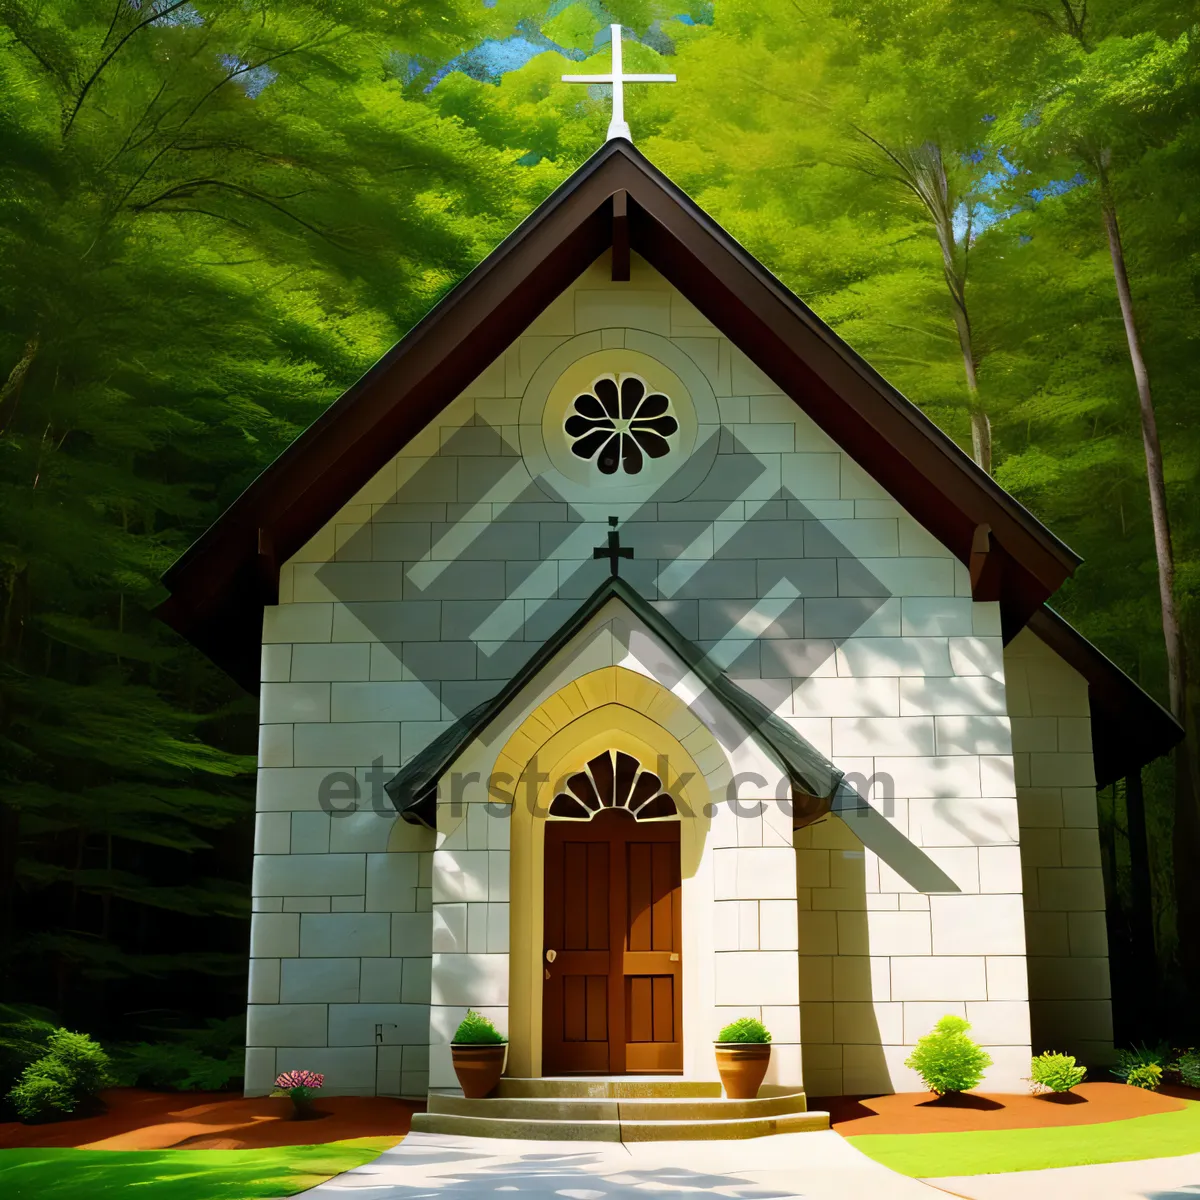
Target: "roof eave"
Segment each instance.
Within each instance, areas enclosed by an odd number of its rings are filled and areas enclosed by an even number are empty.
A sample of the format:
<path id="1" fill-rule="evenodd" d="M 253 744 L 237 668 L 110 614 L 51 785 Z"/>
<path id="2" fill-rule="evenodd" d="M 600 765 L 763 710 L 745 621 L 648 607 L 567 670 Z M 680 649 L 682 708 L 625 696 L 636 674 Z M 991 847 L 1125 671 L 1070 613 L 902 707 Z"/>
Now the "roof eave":
<path id="1" fill-rule="evenodd" d="M 1097 786 L 1101 787 L 1134 773 L 1171 750 L 1184 738 L 1184 730 L 1174 716 L 1065 619 L 1047 605 L 1042 605 L 1031 617 L 1027 627 L 1087 680 L 1092 724 L 1092 742 Z"/>

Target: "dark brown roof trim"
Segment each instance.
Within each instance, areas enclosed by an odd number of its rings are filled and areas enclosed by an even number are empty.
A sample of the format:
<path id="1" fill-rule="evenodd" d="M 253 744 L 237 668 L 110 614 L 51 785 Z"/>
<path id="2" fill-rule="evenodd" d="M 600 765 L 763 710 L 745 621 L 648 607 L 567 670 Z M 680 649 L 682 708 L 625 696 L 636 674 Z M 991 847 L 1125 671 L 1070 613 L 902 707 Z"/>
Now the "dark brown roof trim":
<path id="1" fill-rule="evenodd" d="M 170 594 L 157 613 L 247 688 L 257 691 L 262 606 L 273 602 L 271 573 L 307 541 L 344 503 L 514 340 L 540 312 L 613 243 L 614 194 L 626 192 L 625 217 L 630 246 L 655 266 L 964 563 L 969 561 L 976 528 L 990 526 L 991 594 L 1002 603 L 1006 633 L 1010 637 L 1077 566 L 1079 559 L 973 463 L 960 448 L 874 371 L 786 288 L 626 141 L 609 141 L 265 470 L 163 577 Z"/>
<path id="2" fill-rule="evenodd" d="M 1029 617 L 1028 628 L 1088 680 L 1092 725 L 1092 738 L 1097 784 L 1102 787 L 1136 772 L 1143 766 L 1170 751 L 1184 737 L 1184 730 L 1172 715 L 1094 645 L 1048 606 L 1042 605 Z"/>

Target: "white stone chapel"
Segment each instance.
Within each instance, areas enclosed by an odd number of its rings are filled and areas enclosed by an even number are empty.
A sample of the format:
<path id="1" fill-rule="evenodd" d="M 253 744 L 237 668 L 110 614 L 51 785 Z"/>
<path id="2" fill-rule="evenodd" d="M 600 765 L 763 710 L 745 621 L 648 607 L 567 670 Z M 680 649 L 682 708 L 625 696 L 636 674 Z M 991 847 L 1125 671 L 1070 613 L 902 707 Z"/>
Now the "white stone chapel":
<path id="1" fill-rule="evenodd" d="M 985 1088 L 1025 1091 L 1031 1050 L 1062 1049 L 1096 1064 L 1111 1050 L 1110 986 L 1095 790 L 1170 748 L 1179 729 L 1148 696 L 1046 606 L 1080 560 L 623 138 L 611 139 L 265 471 L 168 573 L 163 617 L 261 700 L 246 1089 L 260 1095 L 287 1068 L 323 1071 L 327 1092 L 414 1097 L 456 1088 L 447 1043 L 469 1006 L 491 1017 L 510 1037 L 509 1076 L 660 1074 L 714 1081 L 713 1038 L 727 1020 L 753 1014 L 774 1034 L 770 1083 L 826 1096 L 920 1089 L 903 1060 L 944 1013 L 964 1015 L 994 1060 Z"/>

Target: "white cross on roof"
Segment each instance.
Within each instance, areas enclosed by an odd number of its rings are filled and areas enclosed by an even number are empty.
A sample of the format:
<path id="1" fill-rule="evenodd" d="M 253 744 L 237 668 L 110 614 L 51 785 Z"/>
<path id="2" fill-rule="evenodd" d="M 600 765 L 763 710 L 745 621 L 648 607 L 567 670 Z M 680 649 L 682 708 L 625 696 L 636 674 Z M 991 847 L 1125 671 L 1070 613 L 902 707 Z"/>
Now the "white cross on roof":
<path id="1" fill-rule="evenodd" d="M 611 44 L 612 64 L 611 73 L 602 75 L 562 75 L 563 82 L 580 83 L 607 83 L 612 85 L 612 114 L 607 134 L 609 140 L 620 137 L 632 142 L 630 127 L 624 118 L 624 100 L 623 87 L 625 83 L 676 82 L 675 74 L 623 74 L 621 26 L 615 23 L 611 28 Z"/>

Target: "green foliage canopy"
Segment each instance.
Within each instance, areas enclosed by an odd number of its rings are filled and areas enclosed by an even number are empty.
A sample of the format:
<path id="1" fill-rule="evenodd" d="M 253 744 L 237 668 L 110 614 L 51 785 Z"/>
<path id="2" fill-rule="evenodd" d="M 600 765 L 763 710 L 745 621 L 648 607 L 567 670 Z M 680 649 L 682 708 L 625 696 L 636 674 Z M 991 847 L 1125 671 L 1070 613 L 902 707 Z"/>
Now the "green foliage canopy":
<path id="1" fill-rule="evenodd" d="M 70 1 L 32 6 L 13 0 L 0 18 L 0 418 L 0 840 L 16 851 L 0 857 L 0 899 L 10 980 L 27 971 L 37 1000 L 70 1011 L 93 988 L 180 972 L 227 976 L 240 992 L 247 898 L 252 708 L 221 676 L 150 617 L 163 569 L 276 454 L 498 240 L 539 195 L 539 171 L 515 172 L 473 132 L 410 93 L 400 66 L 409 56 L 447 58 L 485 32 L 486 12 L 464 2 L 393 5 L 286 3 L 251 9 L 234 2 L 124 1 L 105 9 Z"/>
<path id="2" fill-rule="evenodd" d="M 1166 0 L 1010 5 L 995 0 L 837 3 L 747 0 L 706 3 L 414 0 L 387 6 L 295 0 L 251 8 L 224 0 L 124 0 L 104 11 L 76 0 L 10 0 L 0 14 L 0 616 L 0 845 L 0 905 L 10 977 L 21 970 L 41 1003 L 121 1008 L 134 984 L 170 1000 L 175 976 L 192 973 L 221 1013 L 241 1003 L 249 825 L 250 707 L 215 671 L 150 618 L 162 569 L 307 424 L 602 141 L 609 114 L 604 90 L 560 84 L 561 73 L 608 69 L 607 24 L 627 24 L 626 69 L 677 72 L 677 85 L 629 89 L 628 114 L 640 147 L 965 448 L 976 403 L 990 418 L 995 476 L 1087 560 L 1054 603 L 1147 689 L 1165 699 L 1163 650 L 1136 395 L 1098 208 L 1102 184 L 1116 199 L 1162 434 L 1186 639 L 1195 647 L 1200 570 L 1193 385 L 1200 289 L 1198 63 L 1192 17 Z M 1172 905 L 1171 778 L 1156 767 L 1147 793 L 1161 956 L 1178 946 Z M 1122 905 L 1130 896 L 1120 791 L 1104 808 L 1105 864 Z M 544 52 L 486 82 L 463 64 L 514 33 Z M 955 295 L 969 318 L 970 355 L 964 353 Z M 913 180 L 936 183 L 932 204 Z"/>

